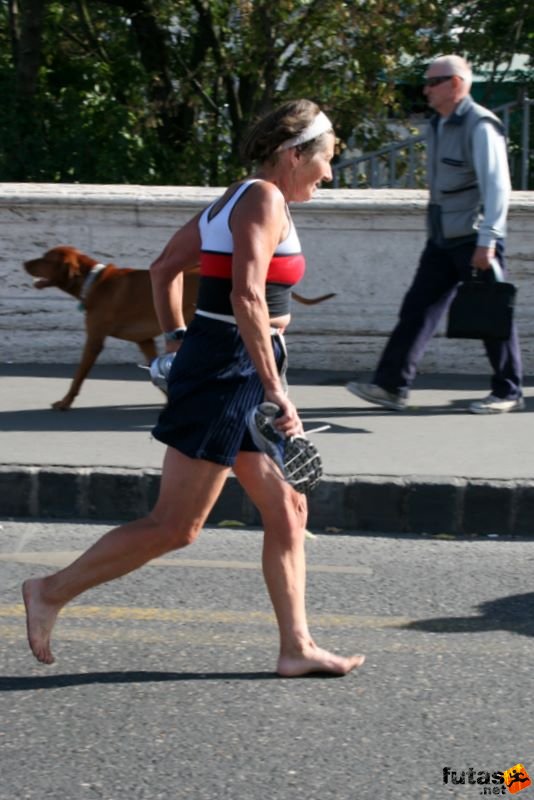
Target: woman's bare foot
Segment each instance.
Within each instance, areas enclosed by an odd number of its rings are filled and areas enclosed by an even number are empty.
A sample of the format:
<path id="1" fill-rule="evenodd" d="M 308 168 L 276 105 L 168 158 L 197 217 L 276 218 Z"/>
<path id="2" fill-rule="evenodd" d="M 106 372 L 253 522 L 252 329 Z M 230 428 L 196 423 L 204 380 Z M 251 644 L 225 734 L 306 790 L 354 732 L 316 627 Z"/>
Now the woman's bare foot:
<path id="1" fill-rule="evenodd" d="M 298 655 L 279 656 L 277 668 L 277 673 L 284 677 L 296 677 L 318 672 L 341 676 L 345 675 L 353 670 L 362 666 L 365 660 L 365 655 L 356 655 L 349 657 L 341 657 L 313 645 L 308 651 Z"/>
<path id="2" fill-rule="evenodd" d="M 24 582 L 22 589 L 22 593 L 26 609 L 27 634 L 29 646 L 37 660 L 45 664 L 52 664 L 55 660 L 50 649 L 50 635 L 60 608 L 46 604 L 42 599 L 42 579 L 31 579 Z"/>

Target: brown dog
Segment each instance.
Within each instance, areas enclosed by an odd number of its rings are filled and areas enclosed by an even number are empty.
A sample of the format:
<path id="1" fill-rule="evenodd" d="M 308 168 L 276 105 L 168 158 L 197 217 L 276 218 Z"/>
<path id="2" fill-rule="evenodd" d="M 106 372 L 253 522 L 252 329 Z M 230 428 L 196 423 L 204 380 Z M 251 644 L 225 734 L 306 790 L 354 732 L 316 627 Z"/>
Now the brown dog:
<path id="1" fill-rule="evenodd" d="M 57 410 L 68 410 L 79 392 L 82 384 L 104 346 L 105 339 L 109 336 L 137 343 L 148 365 L 158 354 L 154 338 L 162 333 L 153 305 L 149 270 L 117 267 L 113 264 L 101 265 L 95 260 L 71 246 L 57 246 L 48 251 L 41 257 L 25 262 L 24 267 L 34 279 L 34 286 L 39 289 L 57 287 L 81 301 L 85 310 L 86 339 L 81 359 L 68 392 L 62 399 L 54 403 L 52 407 Z M 197 269 L 184 274 L 184 314 L 188 323 L 194 313 L 198 280 Z"/>
<path id="2" fill-rule="evenodd" d="M 73 247 L 64 245 L 52 248 L 41 257 L 25 262 L 23 267 L 34 279 L 34 286 L 39 289 L 56 287 L 78 299 L 83 305 L 85 312 L 86 339 L 81 359 L 68 392 L 62 399 L 52 404 L 55 410 L 68 410 L 79 392 L 82 384 L 104 346 L 105 339 L 109 336 L 136 343 L 141 350 L 148 365 L 158 355 L 154 338 L 161 334 L 152 299 L 152 290 L 149 271 L 145 269 L 120 268 L 112 264 L 104 265 Z M 194 315 L 199 279 L 199 268 L 194 268 L 184 273 L 183 313 L 187 324 Z M 292 292 L 295 301 L 308 305 L 313 305 L 334 296 L 333 293 L 310 299 Z"/>

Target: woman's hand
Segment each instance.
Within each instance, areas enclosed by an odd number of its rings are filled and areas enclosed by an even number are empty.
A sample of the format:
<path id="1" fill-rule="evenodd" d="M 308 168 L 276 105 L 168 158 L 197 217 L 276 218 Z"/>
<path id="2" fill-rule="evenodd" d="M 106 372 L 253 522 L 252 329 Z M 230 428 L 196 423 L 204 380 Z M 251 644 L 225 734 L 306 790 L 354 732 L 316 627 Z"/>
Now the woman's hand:
<path id="1" fill-rule="evenodd" d="M 286 436 L 302 435 L 304 432 L 302 422 L 294 405 L 284 392 L 280 391 L 271 391 L 265 393 L 265 400 L 277 404 L 281 410 L 282 414 L 274 420 L 274 424 L 277 429 Z"/>

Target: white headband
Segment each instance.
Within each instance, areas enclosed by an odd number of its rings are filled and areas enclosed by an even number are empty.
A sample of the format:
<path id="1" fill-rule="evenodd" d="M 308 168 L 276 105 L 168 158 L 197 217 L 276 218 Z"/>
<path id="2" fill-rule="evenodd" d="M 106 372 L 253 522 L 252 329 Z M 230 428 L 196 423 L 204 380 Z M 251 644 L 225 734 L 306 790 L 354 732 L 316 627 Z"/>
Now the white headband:
<path id="1" fill-rule="evenodd" d="M 321 110 L 316 116 L 311 124 L 304 129 L 296 136 L 283 142 L 278 148 L 279 151 L 283 151 L 310 141 L 325 133 L 333 128 L 332 123 Z"/>

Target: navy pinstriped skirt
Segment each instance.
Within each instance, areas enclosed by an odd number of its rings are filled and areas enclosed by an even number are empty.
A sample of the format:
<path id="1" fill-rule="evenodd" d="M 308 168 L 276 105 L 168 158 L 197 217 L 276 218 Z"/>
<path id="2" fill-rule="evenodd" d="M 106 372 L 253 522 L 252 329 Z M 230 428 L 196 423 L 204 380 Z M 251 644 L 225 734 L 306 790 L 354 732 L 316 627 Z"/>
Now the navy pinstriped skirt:
<path id="1" fill-rule="evenodd" d="M 155 438 L 190 457 L 202 459 L 232 467 L 239 451 L 257 451 L 246 426 L 246 414 L 264 399 L 264 390 L 236 325 L 196 315 L 188 328 L 184 341 L 173 362 L 168 381 L 168 401 L 153 432 Z M 272 339 L 276 363 L 281 369 L 285 357 L 284 346 L 276 335 Z"/>

